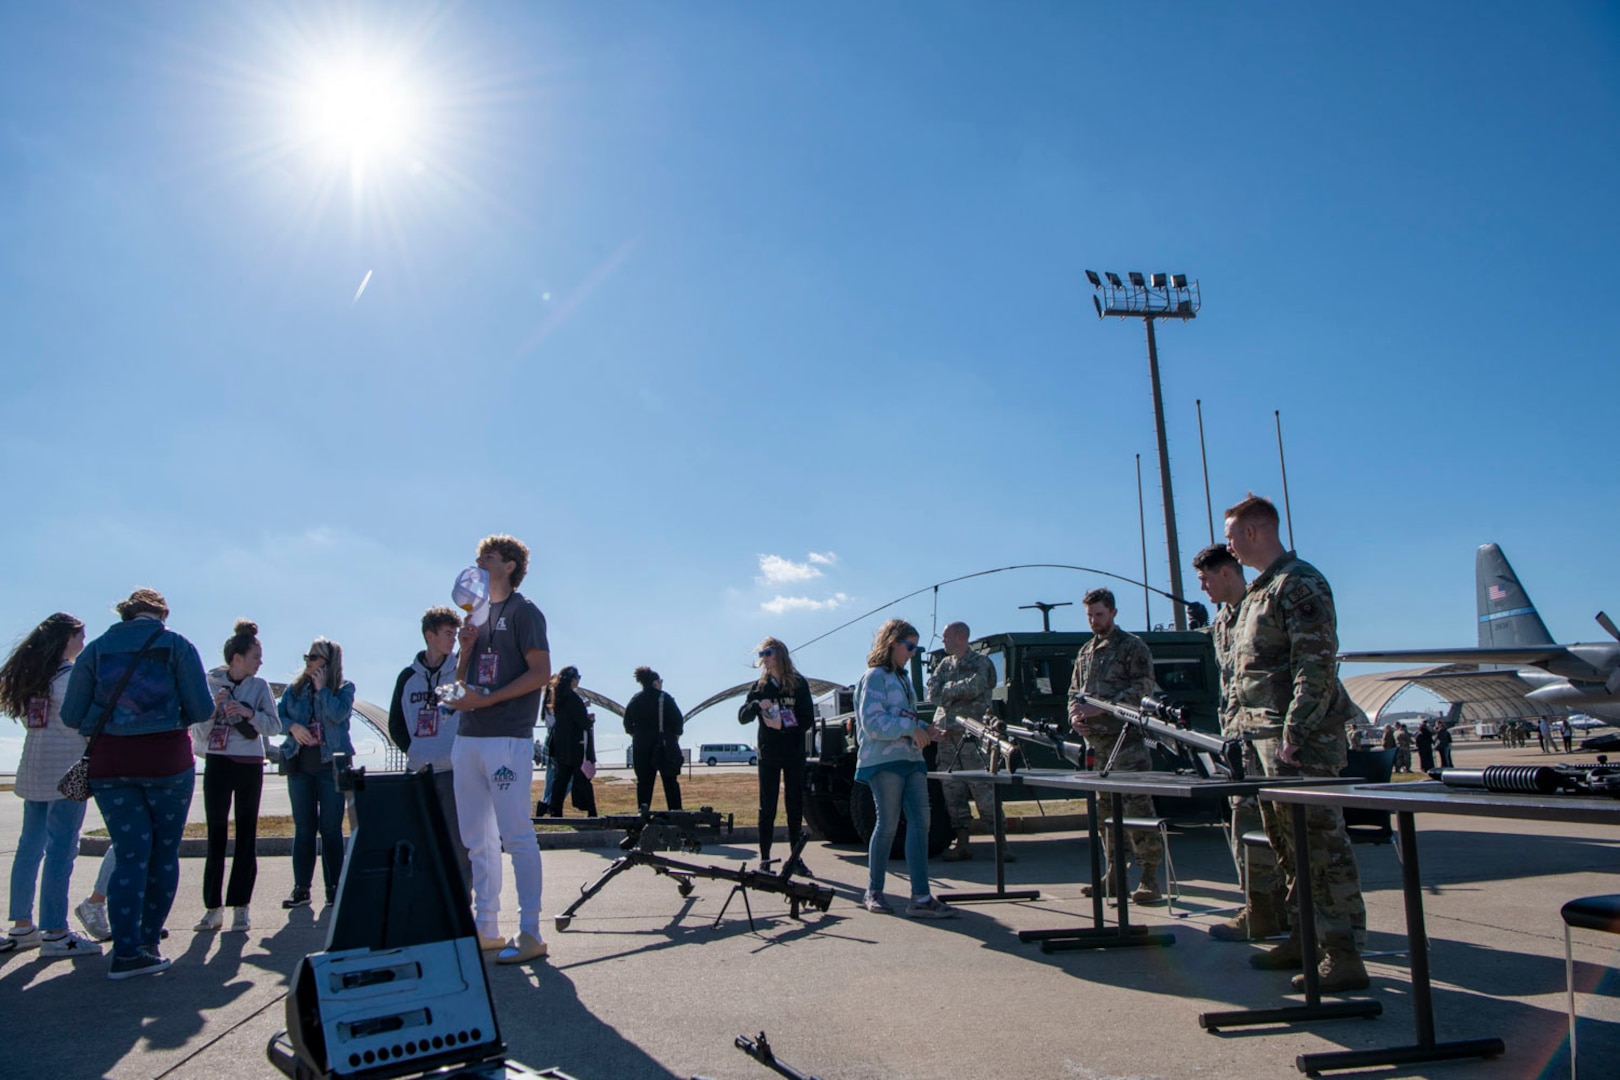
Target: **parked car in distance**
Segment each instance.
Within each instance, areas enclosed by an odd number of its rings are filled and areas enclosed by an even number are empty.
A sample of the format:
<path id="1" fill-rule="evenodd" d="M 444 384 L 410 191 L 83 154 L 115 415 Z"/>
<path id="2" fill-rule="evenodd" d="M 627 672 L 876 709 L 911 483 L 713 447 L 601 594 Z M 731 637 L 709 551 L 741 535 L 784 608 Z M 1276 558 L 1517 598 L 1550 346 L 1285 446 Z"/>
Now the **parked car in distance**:
<path id="1" fill-rule="evenodd" d="M 757 765 L 758 757 L 754 748 L 746 744 L 701 744 L 697 758 L 710 767 L 722 763 L 745 763 L 751 766 Z"/>

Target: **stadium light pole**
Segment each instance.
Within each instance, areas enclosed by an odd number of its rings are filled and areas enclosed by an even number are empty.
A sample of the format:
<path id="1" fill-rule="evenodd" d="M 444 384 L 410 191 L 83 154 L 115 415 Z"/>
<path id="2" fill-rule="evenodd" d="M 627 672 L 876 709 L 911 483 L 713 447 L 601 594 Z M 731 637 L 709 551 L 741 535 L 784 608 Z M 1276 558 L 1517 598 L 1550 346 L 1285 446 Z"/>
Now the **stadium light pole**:
<path id="1" fill-rule="evenodd" d="M 1160 470 L 1171 586 L 1175 626 L 1180 631 L 1188 628 L 1181 569 L 1156 343 L 1155 321 L 1166 318 L 1187 321 L 1194 319 L 1201 306 L 1199 284 L 1182 274 L 1128 272 L 1128 283 L 1113 272 L 1105 272 L 1106 281 L 1093 271 L 1085 270 L 1086 275 L 1094 290 L 1093 303 L 1099 317 L 1140 318 L 1145 323 Z"/>

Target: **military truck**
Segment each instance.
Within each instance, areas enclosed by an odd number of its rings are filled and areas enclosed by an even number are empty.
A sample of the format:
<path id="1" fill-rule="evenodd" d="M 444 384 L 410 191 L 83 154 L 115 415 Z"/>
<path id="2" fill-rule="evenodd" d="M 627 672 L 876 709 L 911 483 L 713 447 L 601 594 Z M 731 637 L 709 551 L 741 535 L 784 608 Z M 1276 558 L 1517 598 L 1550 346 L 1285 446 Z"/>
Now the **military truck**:
<path id="1" fill-rule="evenodd" d="M 828 715 L 820 716 L 807 734 L 809 753 L 806 778 L 805 817 L 813 838 L 838 845 L 868 842 L 876 819 L 870 789 L 856 782 L 853 689 L 839 690 Z M 1067 693 L 1077 650 L 1092 636 L 1089 632 L 998 633 L 973 640 L 969 648 L 988 657 L 997 676 L 991 704 L 999 718 L 1016 721 L 1025 719 L 1067 723 Z M 1210 635 L 1195 631 L 1153 631 L 1138 634 L 1153 654 L 1156 679 L 1165 696 L 1187 708 L 1194 729 L 1211 733 L 1219 732 L 1219 671 Z M 930 781 L 930 855 L 940 853 L 953 838 L 939 783 Z M 1193 800 L 1160 799 L 1157 811 L 1168 817 L 1201 817 L 1218 811 Z M 1055 754 L 1037 746 L 1024 747 L 1030 767 L 1071 767 Z M 912 661 L 911 676 L 920 701 L 925 693 L 924 659 L 920 653 Z M 1155 748 L 1155 768 L 1175 768 L 1173 760 Z M 904 823 L 895 840 L 895 853 L 903 851 Z M 937 649 L 926 657 L 929 668 L 945 654 Z M 935 746 L 926 750 L 930 769 L 936 767 Z M 927 702 L 920 711 L 931 713 L 933 705 Z"/>

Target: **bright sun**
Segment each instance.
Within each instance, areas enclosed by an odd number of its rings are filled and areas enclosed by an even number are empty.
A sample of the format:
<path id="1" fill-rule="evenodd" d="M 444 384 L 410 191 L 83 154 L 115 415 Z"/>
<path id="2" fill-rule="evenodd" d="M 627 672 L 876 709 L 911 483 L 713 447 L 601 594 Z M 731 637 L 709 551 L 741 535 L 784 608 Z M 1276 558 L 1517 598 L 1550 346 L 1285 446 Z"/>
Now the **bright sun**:
<path id="1" fill-rule="evenodd" d="M 414 108 L 409 89 L 398 77 L 383 68 L 355 62 L 323 72 L 311 81 L 303 102 L 303 125 L 307 137 L 336 153 L 353 159 L 402 150 L 411 135 Z"/>

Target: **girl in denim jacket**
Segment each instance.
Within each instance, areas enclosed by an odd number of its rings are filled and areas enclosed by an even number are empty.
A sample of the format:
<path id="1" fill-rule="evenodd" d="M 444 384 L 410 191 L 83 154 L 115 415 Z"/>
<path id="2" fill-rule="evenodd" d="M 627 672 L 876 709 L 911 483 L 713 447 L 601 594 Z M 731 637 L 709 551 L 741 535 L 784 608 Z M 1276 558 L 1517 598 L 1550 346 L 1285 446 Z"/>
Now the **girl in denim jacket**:
<path id="1" fill-rule="evenodd" d="M 330 762 L 334 753 L 354 754 L 349 729 L 356 687 L 342 678 L 342 651 L 338 643 L 318 637 L 304 657 L 305 669 L 286 689 L 277 705 L 283 731 L 288 737 L 281 748 L 287 772 L 295 834 L 293 848 L 294 889 L 282 906 L 287 909 L 309 906 L 318 831 L 327 906 L 333 902 L 344 853 L 343 820 L 345 801 L 337 789 Z"/>

